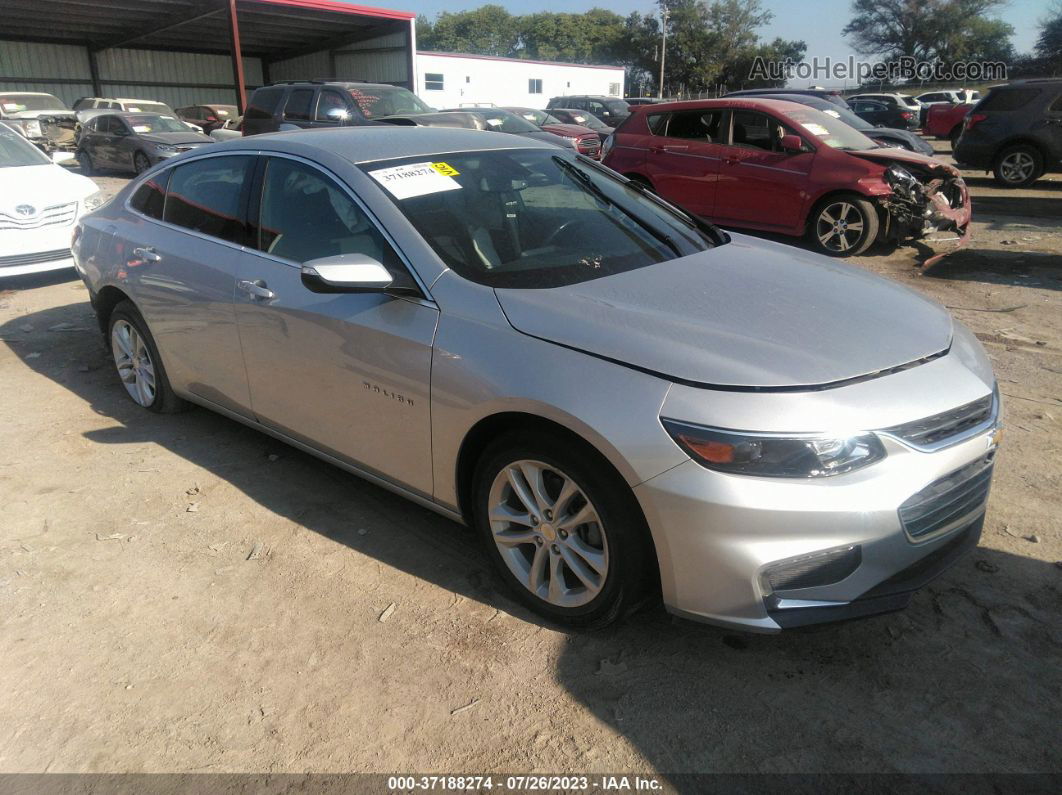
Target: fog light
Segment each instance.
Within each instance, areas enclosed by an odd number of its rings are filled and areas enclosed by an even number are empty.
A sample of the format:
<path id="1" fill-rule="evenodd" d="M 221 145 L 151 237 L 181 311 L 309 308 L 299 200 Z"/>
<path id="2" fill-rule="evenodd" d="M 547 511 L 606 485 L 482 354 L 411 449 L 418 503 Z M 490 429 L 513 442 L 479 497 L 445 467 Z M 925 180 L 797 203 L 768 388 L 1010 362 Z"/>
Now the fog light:
<path id="1" fill-rule="evenodd" d="M 830 585 L 842 581 L 856 570 L 861 562 L 861 547 L 857 545 L 821 551 L 793 558 L 771 564 L 763 570 L 762 577 L 765 589 L 773 592 L 793 590 Z"/>

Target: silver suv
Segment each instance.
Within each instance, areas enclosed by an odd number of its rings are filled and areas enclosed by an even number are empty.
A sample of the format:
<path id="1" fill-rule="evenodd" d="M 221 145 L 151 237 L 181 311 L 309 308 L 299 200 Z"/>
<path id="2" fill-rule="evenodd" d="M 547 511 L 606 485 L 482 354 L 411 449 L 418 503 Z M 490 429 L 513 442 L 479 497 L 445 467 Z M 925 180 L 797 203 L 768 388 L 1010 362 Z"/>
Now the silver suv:
<path id="1" fill-rule="evenodd" d="M 894 609 L 979 539 L 998 438 L 999 400 L 991 367 L 979 343 L 940 306 L 892 282 L 819 256 L 737 234 L 729 237 L 574 151 L 503 134 L 455 129 L 365 127 L 305 131 L 231 141 L 175 158 L 130 183 L 110 204 L 82 221 L 73 251 L 126 391 L 145 410 L 170 413 L 195 403 L 252 426 L 474 528 L 500 575 L 524 603 L 551 619 L 579 625 L 604 625 L 658 592 L 672 612 L 761 632 Z"/>

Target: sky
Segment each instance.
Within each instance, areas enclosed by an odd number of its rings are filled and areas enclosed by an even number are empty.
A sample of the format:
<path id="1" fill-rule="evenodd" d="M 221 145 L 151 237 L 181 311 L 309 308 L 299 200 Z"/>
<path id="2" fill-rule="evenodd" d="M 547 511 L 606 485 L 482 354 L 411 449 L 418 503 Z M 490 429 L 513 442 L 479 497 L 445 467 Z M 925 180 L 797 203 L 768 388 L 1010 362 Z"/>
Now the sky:
<path id="1" fill-rule="evenodd" d="M 761 37 L 768 40 L 777 37 L 803 40 L 808 44 L 807 57 L 845 58 L 855 54 L 840 32 L 850 18 L 850 0 L 811 0 L 807 3 L 790 0 L 763 0 L 763 5 L 775 14 L 773 21 L 760 30 Z M 579 12 L 595 7 L 606 8 L 624 16 L 634 11 L 644 14 L 656 11 L 657 5 L 651 0 L 430 0 L 423 2 L 410 2 L 406 0 L 360 0 L 361 4 L 410 11 L 433 18 L 439 12 L 469 10 L 493 1 L 515 14 L 526 14 L 540 11 Z M 996 15 L 1014 25 L 1015 35 L 1012 40 L 1018 53 L 1030 52 L 1037 37 L 1036 22 L 1047 12 L 1048 0 L 1009 0 Z"/>

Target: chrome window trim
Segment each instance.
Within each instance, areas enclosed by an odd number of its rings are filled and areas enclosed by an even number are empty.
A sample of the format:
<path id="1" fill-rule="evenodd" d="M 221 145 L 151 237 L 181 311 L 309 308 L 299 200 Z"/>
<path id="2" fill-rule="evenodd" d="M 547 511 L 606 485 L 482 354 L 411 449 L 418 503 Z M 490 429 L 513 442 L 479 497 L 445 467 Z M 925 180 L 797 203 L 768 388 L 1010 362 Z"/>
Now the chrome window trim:
<path id="1" fill-rule="evenodd" d="M 301 156 L 265 150 L 246 150 L 233 149 L 220 152 L 206 152 L 185 158 L 145 175 L 134 182 L 122 207 L 128 212 L 149 222 L 208 241 L 226 246 L 242 252 L 262 257 L 301 270 L 302 264 L 264 252 L 259 249 L 237 244 L 146 215 L 130 205 L 131 201 L 138 190 L 150 179 L 157 175 L 188 163 L 209 158 L 240 155 L 262 157 L 280 157 L 300 162 L 323 173 L 336 183 L 366 216 L 397 254 L 407 272 L 423 293 L 423 297 L 398 296 L 405 300 L 437 307 L 428 288 L 413 267 L 409 258 L 371 210 L 353 191 L 345 181 L 320 164 Z"/>

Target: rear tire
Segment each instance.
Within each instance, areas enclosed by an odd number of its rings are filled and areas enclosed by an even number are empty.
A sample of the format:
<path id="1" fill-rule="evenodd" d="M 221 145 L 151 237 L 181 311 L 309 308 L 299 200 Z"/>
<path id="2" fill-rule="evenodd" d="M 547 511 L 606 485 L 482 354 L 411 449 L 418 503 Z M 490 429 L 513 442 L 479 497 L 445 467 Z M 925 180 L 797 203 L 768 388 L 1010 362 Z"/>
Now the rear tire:
<path id="1" fill-rule="evenodd" d="M 114 307 L 108 320 L 108 343 L 119 377 L 132 400 L 144 408 L 155 413 L 164 414 L 178 413 L 187 409 L 190 405 L 175 394 L 169 382 L 159 352 L 143 318 L 132 302 L 122 301 Z"/>
<path id="2" fill-rule="evenodd" d="M 507 432 L 489 444 L 476 466 L 473 483 L 473 525 L 499 576 L 523 605 L 551 621 L 577 627 L 604 627 L 639 606 L 656 559 L 640 509 L 629 487 L 595 451 L 584 449 L 558 433 L 526 430 Z"/>
<path id="3" fill-rule="evenodd" d="M 1000 186 L 1017 188 L 1026 186 L 1031 184 L 1041 177 L 1044 171 L 1042 154 L 1036 147 L 1025 144 L 1020 144 L 1005 148 L 997 155 L 993 165 L 993 172 L 995 180 Z"/>
<path id="4" fill-rule="evenodd" d="M 87 151 L 81 150 L 76 156 L 78 161 L 79 167 L 83 174 L 87 176 L 91 176 L 96 175 L 97 171 L 90 155 Z"/>
<path id="5" fill-rule="evenodd" d="M 141 174 L 148 170 L 151 166 L 150 160 L 141 152 L 136 152 L 133 161 L 134 169 L 137 175 Z"/>
<path id="6" fill-rule="evenodd" d="M 879 220 L 876 208 L 870 201 L 856 194 L 842 194 L 830 197 L 818 203 L 810 214 L 808 224 L 808 239 L 815 251 L 829 256 L 842 257 L 862 254 L 874 244 L 878 234 Z"/>

